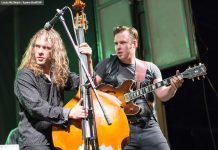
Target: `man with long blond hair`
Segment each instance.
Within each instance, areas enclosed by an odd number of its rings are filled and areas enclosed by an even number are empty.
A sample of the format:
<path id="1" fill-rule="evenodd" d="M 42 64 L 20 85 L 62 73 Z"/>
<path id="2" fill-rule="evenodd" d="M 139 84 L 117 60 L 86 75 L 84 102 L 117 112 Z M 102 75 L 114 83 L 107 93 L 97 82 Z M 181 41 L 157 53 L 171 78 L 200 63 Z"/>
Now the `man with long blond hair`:
<path id="1" fill-rule="evenodd" d="M 21 149 L 28 150 L 46 150 L 53 149 L 51 133 L 52 124 L 62 125 L 66 127 L 69 118 L 74 119 L 79 119 L 87 117 L 87 109 L 81 106 L 81 101 L 71 109 L 67 108 L 63 108 L 64 94 L 64 90 L 77 90 L 79 85 L 79 76 L 69 71 L 69 62 L 66 50 L 61 38 L 57 31 L 53 29 L 49 30 L 41 29 L 31 39 L 18 70 L 14 86 L 15 94 L 19 102 L 20 109 L 19 116 L 20 114 L 20 119 L 18 127 L 18 143 Z M 92 53 L 91 48 L 84 44 L 80 44 L 81 49 L 80 52 L 86 54 L 89 62 L 88 67 L 92 75 L 92 64 L 91 55 Z"/>

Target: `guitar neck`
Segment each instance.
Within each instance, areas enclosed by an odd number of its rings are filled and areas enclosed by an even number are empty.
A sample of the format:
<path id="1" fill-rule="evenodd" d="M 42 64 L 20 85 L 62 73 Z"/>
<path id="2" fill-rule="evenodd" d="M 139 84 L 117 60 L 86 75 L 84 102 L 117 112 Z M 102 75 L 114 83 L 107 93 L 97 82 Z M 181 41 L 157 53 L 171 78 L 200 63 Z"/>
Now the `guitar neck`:
<path id="1" fill-rule="evenodd" d="M 149 93 L 163 86 L 168 86 L 172 83 L 170 81 L 172 77 L 174 76 L 170 77 L 154 84 L 152 84 L 142 88 L 135 91 L 132 91 L 128 93 L 124 94 L 124 98 L 126 102 L 129 102 L 139 97 L 144 95 L 145 94 Z M 178 76 L 182 78 L 192 79 L 196 77 L 203 76 L 207 74 L 206 71 L 207 70 L 205 66 L 203 66 L 205 65 L 200 63 L 198 66 L 194 66 L 193 68 L 189 68 L 187 69 L 183 72 L 175 76 Z"/>
<path id="2" fill-rule="evenodd" d="M 125 97 L 126 102 L 129 102 L 139 97 L 144 95 L 145 94 L 149 93 L 163 86 L 169 86 L 171 84 L 170 79 L 173 77 L 170 77 L 154 84 L 151 84 L 147 86 L 142 88 L 135 91 L 132 91 L 128 93 L 124 94 L 124 99 Z"/>

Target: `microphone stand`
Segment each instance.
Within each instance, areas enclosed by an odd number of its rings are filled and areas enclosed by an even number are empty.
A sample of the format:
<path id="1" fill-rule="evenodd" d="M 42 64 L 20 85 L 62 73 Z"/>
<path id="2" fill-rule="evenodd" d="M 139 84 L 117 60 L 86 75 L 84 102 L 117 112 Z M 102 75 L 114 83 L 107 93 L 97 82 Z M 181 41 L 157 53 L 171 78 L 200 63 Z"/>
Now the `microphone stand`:
<path id="1" fill-rule="evenodd" d="M 84 72 L 88 80 L 88 83 L 85 83 L 82 88 L 84 89 L 84 101 L 85 105 L 88 105 L 88 117 L 83 120 L 85 121 L 83 125 L 84 126 L 86 127 L 83 127 L 83 138 L 85 139 L 84 148 L 85 150 L 88 149 L 87 146 L 91 141 L 92 147 L 92 149 L 100 149 L 96 147 L 99 145 L 95 143 L 96 136 L 95 138 L 96 133 L 95 122 L 93 119 L 94 119 L 93 104 L 91 100 L 90 93 L 90 87 L 91 87 L 101 108 L 105 118 L 108 125 L 111 125 L 112 123 L 109 117 L 106 112 L 104 107 L 97 93 L 95 84 L 94 83 L 83 61 L 82 60 L 81 55 L 77 49 L 72 37 L 67 26 L 65 22 L 65 20 L 62 15 L 64 14 L 61 14 L 60 16 L 60 20 L 62 23 L 69 38 L 74 48 L 81 65 Z"/>

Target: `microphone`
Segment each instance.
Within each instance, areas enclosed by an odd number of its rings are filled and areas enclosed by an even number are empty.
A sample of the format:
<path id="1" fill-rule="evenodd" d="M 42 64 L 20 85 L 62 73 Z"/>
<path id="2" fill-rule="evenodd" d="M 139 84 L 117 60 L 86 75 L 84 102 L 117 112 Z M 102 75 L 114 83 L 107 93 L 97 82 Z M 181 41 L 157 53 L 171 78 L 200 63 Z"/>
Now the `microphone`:
<path id="1" fill-rule="evenodd" d="M 44 29 L 49 30 L 51 29 L 60 17 L 61 16 L 62 16 L 67 8 L 66 6 L 60 10 L 59 9 L 55 10 L 58 12 L 56 14 L 50 21 L 46 22 L 45 26 L 44 24 Z"/>

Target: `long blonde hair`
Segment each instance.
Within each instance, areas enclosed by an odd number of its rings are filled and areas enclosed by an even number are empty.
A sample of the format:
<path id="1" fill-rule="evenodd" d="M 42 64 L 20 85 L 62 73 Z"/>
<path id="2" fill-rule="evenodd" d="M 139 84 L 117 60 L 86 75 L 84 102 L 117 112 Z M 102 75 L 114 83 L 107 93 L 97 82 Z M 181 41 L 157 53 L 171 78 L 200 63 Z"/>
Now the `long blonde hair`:
<path id="1" fill-rule="evenodd" d="M 34 56 L 34 52 L 33 49 L 35 45 L 36 39 L 44 35 L 47 37 L 47 40 L 51 41 L 52 47 L 52 58 L 51 62 L 52 82 L 56 84 L 60 87 L 64 87 L 68 79 L 69 71 L 69 61 L 68 59 L 66 50 L 62 40 L 58 32 L 53 29 L 52 29 L 48 31 L 44 29 L 41 29 L 32 37 L 28 46 L 23 56 L 23 58 L 20 65 L 18 69 L 19 70 L 25 67 L 30 69 L 33 70 L 34 74 L 38 76 L 38 75 L 42 75 L 44 73 L 42 68 L 37 64 Z"/>

